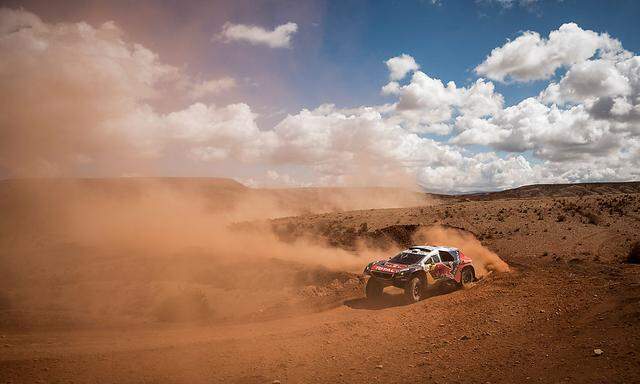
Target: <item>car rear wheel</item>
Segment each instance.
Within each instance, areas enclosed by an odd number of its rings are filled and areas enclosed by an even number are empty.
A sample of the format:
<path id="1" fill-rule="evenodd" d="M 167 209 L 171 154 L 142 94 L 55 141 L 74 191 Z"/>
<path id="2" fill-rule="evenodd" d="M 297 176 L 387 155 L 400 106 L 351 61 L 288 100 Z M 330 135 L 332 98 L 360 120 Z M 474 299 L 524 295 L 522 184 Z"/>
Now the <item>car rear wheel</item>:
<path id="1" fill-rule="evenodd" d="M 474 271 L 472 268 L 468 267 L 462 270 L 461 275 L 461 279 L 460 283 L 463 287 L 467 287 L 471 285 L 474 281 L 475 280 Z"/>
<path id="2" fill-rule="evenodd" d="M 365 292 L 367 299 L 379 299 L 382 295 L 384 287 L 384 285 L 373 277 L 370 277 L 366 283 Z"/>
<path id="3" fill-rule="evenodd" d="M 405 288 L 405 296 L 409 302 L 414 303 L 419 301 L 423 298 L 424 290 L 424 284 L 423 280 L 418 277 L 413 277 L 407 284 Z"/>

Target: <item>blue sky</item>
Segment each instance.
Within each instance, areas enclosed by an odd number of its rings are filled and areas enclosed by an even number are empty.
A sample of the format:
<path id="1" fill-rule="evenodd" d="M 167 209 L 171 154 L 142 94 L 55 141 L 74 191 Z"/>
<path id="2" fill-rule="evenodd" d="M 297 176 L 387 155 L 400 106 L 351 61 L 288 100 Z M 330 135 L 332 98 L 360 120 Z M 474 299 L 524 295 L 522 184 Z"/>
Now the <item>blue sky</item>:
<path id="1" fill-rule="evenodd" d="M 623 41 L 626 49 L 636 52 L 640 50 L 640 2 L 627 0 L 614 2 L 565 0 L 561 1 L 542 1 L 531 7 L 514 6 L 508 9 L 494 3 L 470 1 L 443 1 L 435 6 L 429 1 L 345 1 L 327 2 L 316 18 L 300 23 L 300 31 L 293 41 L 294 49 L 288 52 L 268 52 L 266 48 L 260 55 L 274 55 L 268 76 L 278 76 L 291 84 L 292 92 L 288 107 L 294 110 L 329 102 L 349 107 L 384 102 L 379 90 L 386 82 L 387 70 L 383 62 L 389 58 L 404 53 L 412 55 L 428 75 L 463 85 L 479 77 L 472 71 L 492 50 L 525 30 L 537 31 L 544 36 L 564 23 L 575 22 L 583 28 L 608 33 Z M 290 5 L 271 5 L 263 17 L 248 17 L 241 13 L 232 21 L 264 25 L 276 25 L 296 19 Z M 536 94 L 547 84 L 539 81 L 525 84 L 497 85 L 509 105 Z M 238 62 L 224 61 L 239 69 L 243 67 L 242 58 Z M 252 47 L 242 47 L 254 51 Z"/>

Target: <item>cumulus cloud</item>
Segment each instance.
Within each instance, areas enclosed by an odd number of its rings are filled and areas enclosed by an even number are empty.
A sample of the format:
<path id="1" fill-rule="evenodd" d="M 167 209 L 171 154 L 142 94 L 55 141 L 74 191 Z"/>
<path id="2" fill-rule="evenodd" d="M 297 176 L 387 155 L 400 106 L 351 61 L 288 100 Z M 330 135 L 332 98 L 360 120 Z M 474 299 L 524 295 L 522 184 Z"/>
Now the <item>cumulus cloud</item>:
<path id="1" fill-rule="evenodd" d="M 228 77 L 222 77 L 224 78 L 205 80 L 192 84 L 189 91 L 189 96 L 193 99 L 200 99 L 211 95 L 215 95 L 233 88 L 237 85 L 235 79 Z"/>
<path id="2" fill-rule="evenodd" d="M 631 88 L 627 78 L 616 68 L 615 63 L 608 60 L 589 60 L 572 66 L 558 84 L 553 83 L 543 92 L 542 97 L 544 101 L 560 104 L 568 102 L 585 102 L 592 98 L 606 97 L 625 96 L 630 93 Z"/>
<path id="3" fill-rule="evenodd" d="M 407 162 L 434 161 L 446 157 L 444 152 L 431 140 L 424 139 L 415 134 L 405 131 L 399 126 L 388 121 L 377 111 L 371 108 L 351 111 L 338 109 L 331 105 L 324 105 L 314 110 L 303 110 L 295 115 L 289 115 L 274 128 L 281 144 L 276 155 L 279 160 L 313 164 L 322 163 L 322 167 L 332 167 L 337 172 L 349 166 L 348 162 L 359 158 L 365 161 L 370 159 L 380 163 L 391 161 Z"/>
<path id="4" fill-rule="evenodd" d="M 592 119 L 583 106 L 576 106 L 565 110 L 553 105 L 549 107 L 534 98 L 529 98 L 516 105 L 510 107 L 487 119 L 460 118 L 456 123 L 458 129 L 463 131 L 451 141 L 457 144 L 474 144 L 487 145 L 497 149 L 512 152 L 522 152 L 531 150 L 536 157 L 547 160 L 558 161 L 609 154 L 620 146 L 620 137 L 613 135 L 607 122 Z"/>
<path id="5" fill-rule="evenodd" d="M 344 183 L 369 185 L 374 184 L 409 186 L 417 182 L 424 188 L 434 192 L 474 191 L 518 186 L 531 180 L 541 180 L 544 173 L 542 166 L 531 166 L 523 156 L 513 156 L 503 159 L 492 152 L 474 155 L 468 155 L 459 147 L 442 143 L 408 131 L 370 107 L 354 110 L 340 110 L 331 105 L 325 105 L 313 110 L 304 110 L 283 120 L 275 129 L 280 147 L 276 151 L 277 161 L 285 163 L 307 164 L 318 174 L 323 175 L 322 182 L 331 185 Z"/>
<path id="6" fill-rule="evenodd" d="M 322 177 L 322 184 L 385 184 L 409 186 L 415 182 L 414 173 L 416 168 L 422 164 L 451 163 L 459 156 L 455 151 L 432 140 L 407 131 L 397 124 L 387 119 L 378 111 L 372 108 L 363 108 L 355 110 L 340 110 L 331 105 L 324 105 L 314 110 L 302 110 L 299 114 L 289 116 L 277 125 L 274 130 L 278 138 L 279 146 L 275 153 L 275 161 L 284 163 L 305 164 Z"/>
<path id="7" fill-rule="evenodd" d="M 117 126 L 106 127 L 107 120 L 137 111 L 145 101 L 156 97 L 156 85 L 177 76 L 177 69 L 160 62 L 157 55 L 140 45 L 124 42 L 122 31 L 110 21 L 96 28 L 84 23 L 65 24 L 46 24 L 32 13 L 2 8 L 0 13 L 0 90 L 3 101 L 0 106 L 0 165 L 15 174 L 54 173 L 66 164 L 78 163 L 80 158 L 84 164 L 104 155 L 106 147 L 125 152 L 134 151 L 140 148 L 132 137 L 137 133 L 124 130 Z"/>
<path id="8" fill-rule="evenodd" d="M 612 131 L 629 133 L 633 135 L 640 135 L 640 56 L 619 56 L 615 58 L 591 60 L 572 66 L 558 83 L 553 82 L 538 96 L 544 103 L 562 105 L 569 103 L 582 105 L 586 108 L 593 119 L 608 122 L 611 126 Z"/>
<path id="9" fill-rule="evenodd" d="M 549 40 L 540 40 L 537 34 L 527 33 L 510 43 L 493 51 L 485 63 L 478 67 L 485 74 L 492 74 L 500 80 L 508 77 L 519 81 L 550 77 L 561 65 L 567 69 L 558 81 L 553 81 L 536 97 L 532 97 L 483 117 L 459 115 L 455 120 L 456 135 L 449 142 L 462 146 L 479 145 L 516 154 L 526 152 L 539 159 L 550 173 L 565 181 L 626 180 L 638 178 L 636 154 L 640 129 L 640 58 L 623 49 L 620 42 L 606 35 L 583 30 L 574 24 L 566 24 L 550 34 Z M 511 59 L 511 67 L 498 65 L 491 68 L 490 64 L 503 63 Z M 526 50 L 539 51 L 532 57 L 527 57 Z M 518 44 L 524 50 L 518 55 Z M 537 56 L 547 58 L 538 60 Z"/>
<path id="10" fill-rule="evenodd" d="M 470 192 L 503 189 L 528 184 L 533 180 L 540 182 L 550 182 L 554 181 L 553 177 L 545 171 L 545 168 L 538 165 L 531 165 L 527 159 L 519 155 L 501 158 L 492 152 L 461 158 L 458 163 L 451 165 L 422 167 L 418 172 L 418 181 L 424 188 L 435 192 L 448 193 L 452 191 L 463 192 Z"/>
<path id="11" fill-rule="evenodd" d="M 402 54 L 402 55 L 395 57 L 389 59 L 385 62 L 390 72 L 389 76 L 391 81 L 397 81 L 402 79 L 409 73 L 417 70 L 420 68 L 413 57 L 406 54 Z"/>
<path id="12" fill-rule="evenodd" d="M 274 133 L 270 131 L 260 131 L 255 120 L 256 114 L 252 112 L 250 107 L 244 103 L 234 104 L 219 108 L 214 105 L 205 105 L 201 103 L 196 103 L 183 110 L 170 113 L 162 117 L 165 127 L 166 136 L 173 142 L 186 142 L 192 147 L 191 154 L 196 158 L 207 161 L 231 158 L 246 161 L 261 159 L 270 153 L 276 143 Z"/>
<path id="13" fill-rule="evenodd" d="M 117 163 L 134 164 L 137 160 L 158 158 L 171 147 L 178 147 L 195 157 L 212 158 L 224 152 L 225 157 L 244 159 L 255 158 L 270 147 L 270 137 L 257 129 L 255 115 L 245 103 L 220 107 L 198 103 L 177 111 L 161 114 L 152 107 L 152 103 L 161 93 L 160 89 L 170 83 L 190 84 L 190 79 L 175 68 L 161 62 L 155 53 L 138 44 L 127 42 L 123 32 L 111 21 L 96 27 L 83 23 L 46 24 L 34 14 L 20 10 L 0 9 L 0 91 L 3 101 L 0 106 L 0 167 L 13 176 L 70 174 L 81 168 L 93 167 L 94 171 L 117 171 L 111 168 Z M 191 96 L 201 96 L 231 84 L 230 80 L 194 84 Z"/>
<path id="14" fill-rule="evenodd" d="M 446 123 L 457 115 L 476 116 L 483 116 L 497 112 L 502 108 L 504 101 L 502 95 L 495 93 L 494 84 L 483 79 L 479 79 L 469 87 L 459 87 L 452 81 L 445 85 L 441 80 L 430 77 L 421 71 L 417 71 L 413 75 L 410 82 L 403 86 L 393 82 L 388 84 L 383 88 L 383 92 L 397 94 L 398 102 L 396 106 L 397 118 L 402 120 L 407 126 L 416 131 L 443 134 L 449 133 L 451 127 Z"/>
<path id="15" fill-rule="evenodd" d="M 265 45 L 271 48 L 290 48 L 292 36 L 298 31 L 298 24 L 290 22 L 280 25 L 271 30 L 267 30 L 259 26 L 240 24 L 235 24 L 228 22 L 223 25 L 222 30 L 218 36 L 225 42 L 243 41 L 255 45 Z"/>
<path id="16" fill-rule="evenodd" d="M 558 30 L 552 31 L 547 39 L 541 37 L 539 33 L 531 31 L 525 31 L 522 35 L 498 48 L 493 49 L 485 61 L 475 68 L 476 73 L 498 81 L 512 80 L 517 81 L 527 81 L 547 79 L 553 76 L 558 68 L 584 62 L 598 53 L 604 57 L 615 55 L 622 53 L 622 47 L 619 41 L 612 38 L 606 33 L 598 33 L 588 30 L 584 30 L 574 23 L 562 24 Z"/>

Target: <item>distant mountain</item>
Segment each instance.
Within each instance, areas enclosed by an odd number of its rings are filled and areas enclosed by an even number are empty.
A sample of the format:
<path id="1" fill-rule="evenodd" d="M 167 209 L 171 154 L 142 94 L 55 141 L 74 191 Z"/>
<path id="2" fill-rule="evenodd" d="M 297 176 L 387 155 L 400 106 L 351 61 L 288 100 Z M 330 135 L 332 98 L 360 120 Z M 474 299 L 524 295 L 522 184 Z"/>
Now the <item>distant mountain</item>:
<path id="1" fill-rule="evenodd" d="M 501 191 L 453 195 L 422 193 L 399 188 L 371 187 L 329 187 L 264 189 L 248 187 L 232 179 L 223 178 L 141 177 L 120 178 L 68 178 L 12 179 L 0 180 L 0 207 L 11 208 L 23 204 L 30 205 L 26 196 L 37 197 L 41 201 L 49 201 L 53 206 L 64 200 L 74 200 L 91 196 L 118 200 L 155 195 L 160 192 L 183 194 L 184 198 L 205 197 L 211 210 L 227 210 L 241 206 L 242 210 L 250 210 L 274 212 L 275 216 L 368 209 L 393 208 L 428 205 L 441 200 L 484 200 L 582 196 L 627 193 L 640 193 L 640 182 L 620 182 L 529 185 Z"/>
<path id="2" fill-rule="evenodd" d="M 198 202 L 204 204 L 203 208 L 212 213 L 226 213 L 229 218 L 238 220 L 288 216 L 310 213 L 318 213 L 370 209 L 410 207 L 424 205 L 434 201 L 424 193 L 397 188 L 370 187 L 296 188 L 271 189 L 267 188 L 250 188 L 234 180 L 225 178 L 127 177 L 123 178 L 54 178 L 12 179 L 0 180 L 0 212 L 26 216 L 26 212 L 50 211 L 51 207 L 61 208 L 81 204 L 87 205 L 105 203 L 120 207 L 130 204 L 146 203 L 151 206 L 176 205 Z"/>
<path id="3" fill-rule="evenodd" d="M 500 191 L 490 192 L 475 193 L 460 195 L 434 195 L 432 196 L 447 199 L 474 200 L 515 199 L 545 197 L 570 197 L 590 195 L 598 195 L 628 193 L 640 193 L 640 182 L 635 181 L 633 182 L 613 182 L 591 183 L 559 184 L 539 184 L 523 186 L 517 188 Z"/>

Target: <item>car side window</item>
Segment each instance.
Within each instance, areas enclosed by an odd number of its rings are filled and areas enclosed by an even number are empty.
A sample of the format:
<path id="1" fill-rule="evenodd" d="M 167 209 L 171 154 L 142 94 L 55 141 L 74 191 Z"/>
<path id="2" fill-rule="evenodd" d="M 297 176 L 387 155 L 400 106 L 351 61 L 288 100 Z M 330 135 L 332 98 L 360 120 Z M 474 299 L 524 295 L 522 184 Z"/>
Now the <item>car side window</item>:
<path id="1" fill-rule="evenodd" d="M 441 262 L 440 257 L 437 255 L 433 255 L 431 258 L 433 262 L 433 264 L 435 264 Z"/>
<path id="2" fill-rule="evenodd" d="M 455 258 L 449 252 L 440 250 L 439 252 L 440 258 L 441 256 L 442 261 L 447 262 L 451 262 L 455 261 Z"/>

